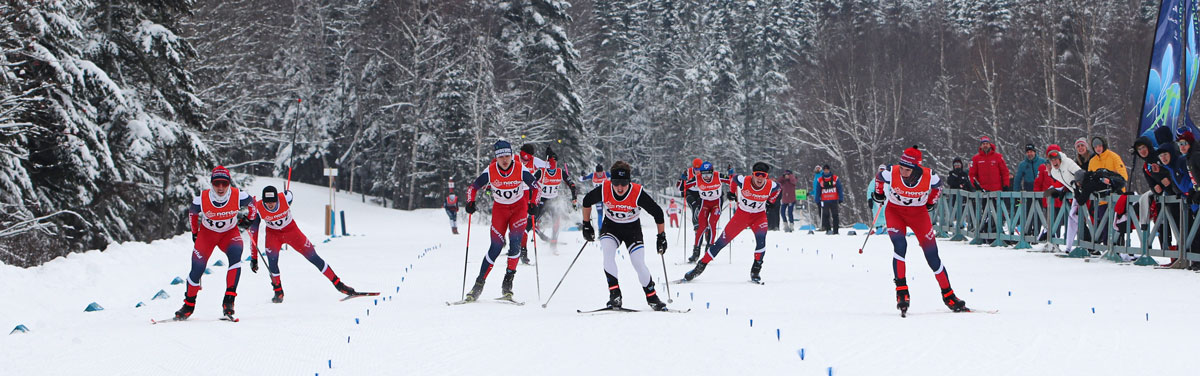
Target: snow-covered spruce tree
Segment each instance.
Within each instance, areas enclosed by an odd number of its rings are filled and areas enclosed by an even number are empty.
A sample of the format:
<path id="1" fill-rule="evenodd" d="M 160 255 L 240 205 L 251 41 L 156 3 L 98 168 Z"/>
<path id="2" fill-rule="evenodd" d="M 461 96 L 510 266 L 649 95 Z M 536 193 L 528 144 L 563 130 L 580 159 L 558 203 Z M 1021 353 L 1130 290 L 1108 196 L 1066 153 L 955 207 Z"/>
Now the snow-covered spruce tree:
<path id="1" fill-rule="evenodd" d="M 71 251 L 102 248 L 109 242 L 163 238 L 184 230 L 186 210 L 196 186 L 197 172 L 208 165 L 207 149 L 197 134 L 202 119 L 199 100 L 195 98 L 187 65 L 195 52 L 173 32 L 191 1 L 160 1 L 152 6 L 131 0 L 100 3 L 83 0 L 9 3 L 2 14 L 17 40 L 6 40 L 6 59 L 16 72 L 14 85 L 20 93 L 32 89 L 32 110 L 14 117 L 16 123 L 28 123 L 31 129 L 15 141 L 29 152 L 7 161 L 25 172 L 7 172 L 7 176 L 18 177 L 20 192 L 5 192 L 6 206 L 23 205 L 26 213 L 5 217 L 7 229 L 0 231 L 0 256 L 7 264 L 34 265 Z"/>

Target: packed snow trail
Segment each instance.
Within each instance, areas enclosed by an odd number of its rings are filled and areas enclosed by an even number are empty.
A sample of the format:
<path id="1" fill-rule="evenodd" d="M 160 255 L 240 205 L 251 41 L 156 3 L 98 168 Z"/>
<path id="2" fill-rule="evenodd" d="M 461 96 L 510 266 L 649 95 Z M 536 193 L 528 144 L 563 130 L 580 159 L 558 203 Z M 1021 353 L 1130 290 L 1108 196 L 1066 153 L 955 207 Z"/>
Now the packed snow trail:
<path id="1" fill-rule="evenodd" d="M 382 296 L 339 301 L 343 296 L 295 250 L 282 251 L 280 262 L 286 299 L 273 305 L 267 272 L 251 273 L 245 262 L 236 308 L 240 323 L 219 322 L 224 267 L 214 265 L 204 278 L 195 313 L 188 322 L 151 326 L 148 319 L 170 317 L 181 303 L 184 288 L 169 281 L 186 274 L 191 243 L 186 235 L 163 241 L 112 245 L 107 251 L 76 254 L 30 269 L 0 265 L 0 322 L 7 329 L 23 323 L 31 332 L 0 337 L 0 363 L 4 374 L 279 375 L 605 374 L 642 372 L 703 374 L 828 375 L 876 375 L 981 374 L 985 375 L 1130 374 L 1185 375 L 1193 365 L 1182 351 L 1200 338 L 1200 329 L 1187 323 L 1200 312 L 1200 275 L 1190 272 L 1081 261 L 1005 248 L 978 247 L 939 239 L 941 255 L 957 294 L 975 309 L 996 309 L 998 314 L 954 314 L 942 305 L 937 285 L 913 240 L 908 254 L 912 305 L 907 319 L 898 317 L 890 267 L 892 245 L 887 237 L 873 236 L 860 256 L 860 236 L 769 232 L 762 286 L 748 283 L 754 237 L 742 236 L 721 254 L 695 282 L 671 286 L 672 309 L 693 310 L 685 314 L 646 312 L 581 315 L 575 311 L 601 308 L 608 298 L 598 245 L 588 245 L 547 309 L 536 301 L 534 266 L 519 266 L 514 288 L 519 305 L 497 303 L 502 273 L 492 273 L 479 303 L 446 306 L 461 297 L 464 235 L 452 235 L 443 210 L 396 211 L 361 202 L 358 196 L 338 194 L 338 207 L 346 212 L 350 235 L 323 243 L 322 216 L 329 192 L 323 187 L 293 183 L 295 217 L 320 254 L 348 284 L 361 291 L 382 291 Z M 579 231 L 562 231 L 556 257 L 549 242 L 539 242 L 539 260 L 545 298 L 583 243 Z M 648 310 L 629 262 L 618 256 L 625 308 Z M 667 280 L 679 279 L 692 266 L 675 264 L 689 253 L 668 228 Z M 488 243 L 487 224 L 477 215 L 467 270 L 476 271 Z M 659 257 L 648 249 L 647 260 L 662 294 L 666 294 Z M 265 184 L 284 185 L 281 179 L 259 178 L 248 190 L 257 195 Z M 149 300 L 160 288 L 170 294 L 169 300 Z M 94 300 L 106 310 L 82 312 Z M 651 224 L 644 220 L 646 239 L 653 239 Z M 209 262 L 229 262 L 218 251 Z"/>

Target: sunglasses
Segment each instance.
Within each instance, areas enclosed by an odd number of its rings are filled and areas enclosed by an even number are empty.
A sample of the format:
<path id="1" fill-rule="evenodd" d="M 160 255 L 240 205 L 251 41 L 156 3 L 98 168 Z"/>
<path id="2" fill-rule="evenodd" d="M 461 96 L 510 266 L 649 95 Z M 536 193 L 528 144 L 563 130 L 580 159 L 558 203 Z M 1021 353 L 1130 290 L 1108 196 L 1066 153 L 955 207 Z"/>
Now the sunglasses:
<path id="1" fill-rule="evenodd" d="M 231 184 L 227 181 L 219 180 L 221 181 L 215 181 L 210 184 L 215 187 L 227 187 Z"/>
<path id="2" fill-rule="evenodd" d="M 759 171 L 760 172 L 753 172 L 753 176 L 756 177 L 764 178 L 768 177 L 768 173 Z"/>
<path id="3" fill-rule="evenodd" d="M 1185 140 L 1179 140 L 1178 142 L 1177 140 L 1177 145 L 1181 147 L 1186 146 L 1190 146 L 1190 144 Z"/>

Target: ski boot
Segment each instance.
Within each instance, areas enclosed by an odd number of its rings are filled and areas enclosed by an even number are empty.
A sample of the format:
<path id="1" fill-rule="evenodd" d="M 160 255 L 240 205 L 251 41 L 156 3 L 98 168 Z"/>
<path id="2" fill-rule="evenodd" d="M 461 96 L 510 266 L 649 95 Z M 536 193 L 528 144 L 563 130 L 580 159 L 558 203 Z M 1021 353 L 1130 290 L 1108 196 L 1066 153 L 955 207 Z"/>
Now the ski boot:
<path id="1" fill-rule="evenodd" d="M 185 297 L 183 306 L 179 310 L 175 312 L 174 320 L 185 320 L 189 318 L 192 314 L 194 310 L 196 298 L 194 295 L 189 297 Z"/>
<path id="2" fill-rule="evenodd" d="M 965 302 L 957 298 L 953 292 L 952 288 L 945 288 L 947 289 L 942 289 L 942 293 L 944 302 L 948 308 L 955 312 L 968 312 L 971 310 L 965 306 Z"/>
<path id="3" fill-rule="evenodd" d="M 452 227 L 452 234 L 457 235 L 459 234 L 457 227 Z"/>
<path id="4" fill-rule="evenodd" d="M 693 270 L 686 272 L 684 276 L 684 280 L 690 281 L 699 276 L 703 272 L 707 265 L 707 263 L 701 262 L 697 262 Z"/>
<path id="5" fill-rule="evenodd" d="M 654 287 L 654 283 L 652 280 L 647 286 L 643 288 L 643 289 L 646 294 L 646 298 L 647 302 L 652 309 L 656 311 L 665 311 L 667 308 L 665 303 L 658 297 Z"/>
<path id="6" fill-rule="evenodd" d="M 696 244 L 693 248 L 693 252 L 691 256 L 691 257 L 688 258 L 687 262 L 690 263 L 696 263 L 698 259 L 699 261 L 700 255 L 700 244 Z"/>
<path id="7" fill-rule="evenodd" d="M 523 246 L 520 252 L 520 262 L 525 265 L 531 265 L 531 261 L 528 257 L 528 249 L 524 247 Z"/>
<path id="8" fill-rule="evenodd" d="M 506 270 L 506 272 L 502 282 L 502 298 L 509 300 L 511 300 L 513 296 L 512 287 L 516 271 L 509 269 L 511 270 Z"/>
<path id="9" fill-rule="evenodd" d="M 352 295 L 356 294 L 356 290 L 349 286 L 348 286 L 342 282 L 339 278 L 334 284 L 335 288 L 340 292 L 346 295 Z"/>
<path id="10" fill-rule="evenodd" d="M 233 289 L 227 289 L 222 304 L 222 312 L 224 316 L 228 316 L 232 317 L 234 313 L 234 302 L 237 295 Z"/>
<path id="11" fill-rule="evenodd" d="M 763 264 L 763 260 L 755 260 L 752 265 L 750 272 L 750 277 L 751 281 L 757 283 L 761 283 L 760 272 Z"/>
<path id="12" fill-rule="evenodd" d="M 274 303 L 282 303 L 284 297 L 284 293 L 282 288 L 281 283 L 272 282 L 271 284 L 274 292 L 274 295 L 271 301 Z"/>
<path id="13" fill-rule="evenodd" d="M 464 301 L 469 302 L 473 302 L 477 300 L 482 291 L 484 287 L 485 281 L 482 277 L 477 277 L 474 285 L 469 293 L 465 297 Z"/>
<path id="14" fill-rule="evenodd" d="M 606 305 L 609 309 L 620 309 L 622 305 L 622 295 L 618 285 L 610 285 L 609 288 L 610 297 Z"/>
<path id="15" fill-rule="evenodd" d="M 900 278 L 898 279 L 893 279 L 896 285 L 897 309 L 901 311 L 902 316 L 906 315 L 906 312 L 910 305 L 910 297 L 905 278 Z"/>

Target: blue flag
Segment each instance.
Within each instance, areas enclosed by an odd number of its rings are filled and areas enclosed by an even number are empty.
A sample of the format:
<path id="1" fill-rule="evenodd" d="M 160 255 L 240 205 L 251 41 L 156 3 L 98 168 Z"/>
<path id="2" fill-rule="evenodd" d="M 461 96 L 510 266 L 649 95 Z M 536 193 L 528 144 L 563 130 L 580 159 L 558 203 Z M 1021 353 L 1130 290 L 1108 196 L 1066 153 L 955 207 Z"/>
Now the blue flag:
<path id="1" fill-rule="evenodd" d="M 1184 2 L 1190 3 L 1195 0 L 1162 0 L 1157 22 L 1154 42 L 1138 132 L 1139 136 L 1148 136 L 1153 140 L 1153 132 L 1155 128 L 1166 126 L 1175 129 L 1179 124 L 1182 113 L 1183 89 L 1183 58 L 1184 51 L 1182 27 L 1186 11 Z"/>

